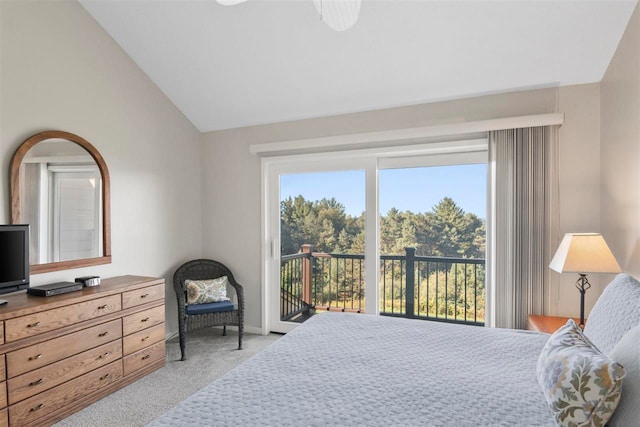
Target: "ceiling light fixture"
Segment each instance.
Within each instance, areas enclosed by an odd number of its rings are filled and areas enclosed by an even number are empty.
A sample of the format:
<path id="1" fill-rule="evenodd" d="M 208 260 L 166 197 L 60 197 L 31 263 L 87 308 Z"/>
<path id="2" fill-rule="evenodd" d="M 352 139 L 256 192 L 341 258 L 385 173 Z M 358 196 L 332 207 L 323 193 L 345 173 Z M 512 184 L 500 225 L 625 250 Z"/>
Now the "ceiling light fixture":
<path id="1" fill-rule="evenodd" d="M 354 26 L 358 18 L 361 4 L 361 0 L 313 0 L 316 8 L 322 21 L 326 23 L 329 27 L 336 31 L 344 31 Z M 226 6 L 233 5 L 247 1 L 248 0 L 217 0 L 218 3 Z"/>
<path id="2" fill-rule="evenodd" d="M 218 3 L 226 6 L 233 5 L 243 2 L 247 0 L 217 0 Z"/>
<path id="3" fill-rule="evenodd" d="M 358 18 L 360 10 L 361 0 L 314 0 L 315 6 L 322 20 L 330 27 L 336 31 L 343 31 L 353 27 Z"/>

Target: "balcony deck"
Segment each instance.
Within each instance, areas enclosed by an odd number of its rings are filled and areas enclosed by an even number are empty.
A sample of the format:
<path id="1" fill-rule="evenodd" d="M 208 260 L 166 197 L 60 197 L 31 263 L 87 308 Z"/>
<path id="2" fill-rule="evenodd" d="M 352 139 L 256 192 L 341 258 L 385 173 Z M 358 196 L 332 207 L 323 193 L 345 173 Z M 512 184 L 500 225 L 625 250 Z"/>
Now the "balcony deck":
<path id="1" fill-rule="evenodd" d="M 380 314 L 384 315 L 442 321 L 476 325 L 484 325 L 485 281 L 485 259 L 479 259 L 444 257 L 416 256 L 414 248 L 406 248 L 405 255 L 381 255 L 380 260 Z M 364 254 L 317 253 L 311 251 L 311 245 L 304 245 L 301 253 L 281 256 L 281 320 L 305 319 L 316 311 L 340 311 L 364 313 L 365 301 L 365 287 Z"/>

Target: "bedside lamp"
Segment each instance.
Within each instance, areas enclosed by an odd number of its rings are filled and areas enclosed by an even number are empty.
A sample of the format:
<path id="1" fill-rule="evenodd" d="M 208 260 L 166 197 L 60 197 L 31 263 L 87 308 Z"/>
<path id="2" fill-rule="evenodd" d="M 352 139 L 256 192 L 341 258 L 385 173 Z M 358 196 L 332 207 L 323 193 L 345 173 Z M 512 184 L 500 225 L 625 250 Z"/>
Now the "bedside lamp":
<path id="1" fill-rule="evenodd" d="M 618 273 L 621 271 L 620 267 L 601 234 L 595 233 L 566 233 L 549 265 L 551 269 L 560 273 L 571 272 L 578 273 L 580 276 L 575 285 L 580 293 L 580 327 L 584 327 L 584 297 L 585 293 L 591 286 L 587 279 L 587 273 Z"/>

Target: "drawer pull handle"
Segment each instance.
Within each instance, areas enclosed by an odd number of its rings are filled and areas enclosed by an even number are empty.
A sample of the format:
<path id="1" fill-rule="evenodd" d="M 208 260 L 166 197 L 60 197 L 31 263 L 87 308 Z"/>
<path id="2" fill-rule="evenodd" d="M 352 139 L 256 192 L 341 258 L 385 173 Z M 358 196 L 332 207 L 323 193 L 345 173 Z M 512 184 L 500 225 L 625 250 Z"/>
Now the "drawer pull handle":
<path id="1" fill-rule="evenodd" d="M 103 337 L 107 336 L 109 332 L 108 331 L 104 331 L 106 332 L 103 332 L 98 335 L 99 337 Z"/>
<path id="2" fill-rule="evenodd" d="M 43 379 L 41 378 L 37 380 L 30 383 L 29 382 L 29 386 L 35 386 L 41 384 L 43 381 Z"/>
<path id="3" fill-rule="evenodd" d="M 37 355 L 29 357 L 29 359 L 27 360 L 34 361 L 32 360 L 37 360 L 42 358 L 42 354 L 37 354 Z"/>
<path id="4" fill-rule="evenodd" d="M 99 358 L 100 359 L 102 359 L 108 357 L 110 354 L 110 352 L 105 352 L 105 353 L 100 355 Z"/>
<path id="5" fill-rule="evenodd" d="M 44 405 L 45 404 L 41 403 L 40 404 L 36 406 L 31 408 L 30 411 L 30 412 L 34 412 L 42 408 Z"/>
<path id="6" fill-rule="evenodd" d="M 110 377 L 111 376 L 110 373 L 107 373 L 101 377 L 100 378 L 101 381 L 106 379 Z"/>
<path id="7" fill-rule="evenodd" d="M 149 294 L 148 293 L 140 295 L 140 298 L 145 298 L 149 296 Z"/>
<path id="8" fill-rule="evenodd" d="M 143 342 L 149 339 L 151 337 L 147 336 L 141 339 L 142 342 L 143 340 Z"/>
<path id="9" fill-rule="evenodd" d="M 146 322 L 150 320 L 150 318 L 149 317 L 141 319 L 141 322 Z"/>
<path id="10" fill-rule="evenodd" d="M 151 357 L 149 356 L 151 355 L 146 354 L 148 355 L 146 355 L 141 358 L 141 360 L 145 360 Z"/>
<path id="11" fill-rule="evenodd" d="M 107 308 L 109 306 L 106 304 L 96 307 L 100 310 Z"/>
<path id="12" fill-rule="evenodd" d="M 39 321 L 37 321 L 33 323 L 27 325 L 28 328 L 31 328 L 39 326 L 41 322 Z"/>

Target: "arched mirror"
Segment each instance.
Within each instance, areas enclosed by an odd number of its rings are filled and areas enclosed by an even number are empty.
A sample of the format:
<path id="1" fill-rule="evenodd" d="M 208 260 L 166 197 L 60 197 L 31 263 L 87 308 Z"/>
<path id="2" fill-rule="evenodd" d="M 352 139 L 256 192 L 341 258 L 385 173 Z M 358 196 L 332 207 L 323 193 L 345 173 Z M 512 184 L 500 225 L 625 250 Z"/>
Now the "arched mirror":
<path id="1" fill-rule="evenodd" d="M 86 140 L 74 134 L 62 131 L 45 131 L 31 136 L 16 150 L 11 163 L 11 207 L 13 224 L 30 224 L 30 261 L 32 274 L 110 263 L 111 259 L 110 236 L 110 180 L 106 163 L 96 148 Z"/>

